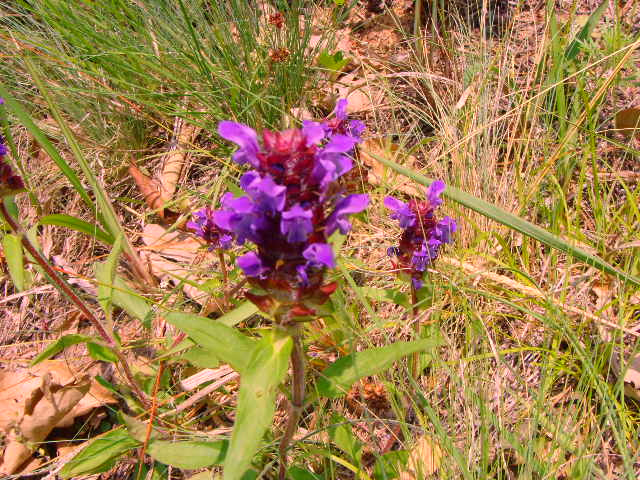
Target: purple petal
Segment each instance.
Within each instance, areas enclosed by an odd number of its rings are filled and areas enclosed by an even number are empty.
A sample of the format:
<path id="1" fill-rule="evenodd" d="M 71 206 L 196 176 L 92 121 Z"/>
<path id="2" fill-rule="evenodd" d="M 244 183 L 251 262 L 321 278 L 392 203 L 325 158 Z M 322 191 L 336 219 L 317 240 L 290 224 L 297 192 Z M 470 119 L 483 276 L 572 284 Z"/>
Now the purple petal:
<path id="1" fill-rule="evenodd" d="M 413 277 L 412 278 L 412 284 L 415 289 L 418 290 L 423 287 L 423 281 L 420 279 Z"/>
<path id="2" fill-rule="evenodd" d="M 309 266 L 318 268 L 324 266 L 330 268 L 335 268 L 335 263 L 333 251 L 330 245 L 325 243 L 311 243 L 303 252 L 303 257 L 307 259 Z"/>
<path id="3" fill-rule="evenodd" d="M 320 143 L 324 139 L 326 135 L 326 126 L 321 123 L 305 120 L 307 121 L 303 121 L 302 131 L 305 136 L 306 140 L 306 145 L 309 146 Z"/>
<path id="4" fill-rule="evenodd" d="M 439 206 L 442 202 L 440 196 L 444 190 L 445 190 L 446 186 L 444 182 L 440 180 L 436 180 L 428 187 L 427 192 L 427 197 L 431 206 L 435 208 Z"/>
<path id="5" fill-rule="evenodd" d="M 393 219 L 398 220 L 401 228 L 405 229 L 414 225 L 416 217 L 409 207 L 407 203 L 400 201 L 393 197 L 387 196 L 384 200 L 384 205 L 394 212 L 389 216 Z"/>
<path id="6" fill-rule="evenodd" d="M 240 147 L 232 156 L 233 160 L 240 164 L 249 163 L 255 167 L 259 167 L 259 159 L 256 157 L 260 149 L 256 132 L 246 125 L 230 121 L 221 121 L 218 126 L 218 134 L 225 139 L 235 143 Z"/>
<path id="7" fill-rule="evenodd" d="M 243 174 L 240 180 L 240 186 L 243 190 L 247 191 L 250 185 L 261 178 L 260 173 L 256 171 L 252 170 Z"/>
<path id="8" fill-rule="evenodd" d="M 333 182 L 353 168 L 353 163 L 351 159 L 345 156 L 338 154 L 325 154 L 319 156 L 313 171 L 312 175 L 320 184 L 320 189 L 324 191 Z"/>
<path id="9" fill-rule="evenodd" d="M 325 153 L 344 153 L 352 151 L 355 146 L 358 142 L 354 137 L 340 134 L 336 134 L 331 137 L 328 142 L 324 147 L 322 151 Z"/>
<path id="10" fill-rule="evenodd" d="M 351 227 L 351 224 L 346 220 L 346 216 L 363 211 L 367 206 L 369 202 L 369 196 L 365 194 L 353 194 L 343 198 L 343 199 L 338 202 L 333 213 L 330 216 L 327 221 L 327 235 L 331 235 L 335 230 L 340 229 L 342 234 L 347 234 Z"/>
<path id="11" fill-rule="evenodd" d="M 219 240 L 220 244 L 220 247 L 225 250 L 230 249 L 232 246 L 232 242 L 233 240 L 232 236 L 227 234 L 222 234 L 224 235 L 221 235 Z"/>
<path id="12" fill-rule="evenodd" d="M 274 213 L 283 209 L 285 205 L 286 197 L 286 187 L 276 184 L 271 177 L 267 175 L 263 178 L 256 176 L 250 184 L 246 186 L 246 190 L 255 203 L 258 210 L 265 212 Z"/>
<path id="13" fill-rule="evenodd" d="M 448 216 L 444 216 L 437 224 L 434 230 L 434 237 L 438 239 L 442 243 L 450 243 L 452 240 L 452 235 L 457 229 L 457 224 L 455 220 Z"/>
<path id="14" fill-rule="evenodd" d="M 361 136 L 364 131 L 366 128 L 365 124 L 362 121 L 358 120 L 353 120 L 349 122 L 349 132 L 359 143 L 361 140 Z"/>
<path id="15" fill-rule="evenodd" d="M 296 270 L 301 286 L 305 287 L 309 285 L 309 281 L 308 276 L 306 269 L 306 265 L 297 265 Z"/>
<path id="16" fill-rule="evenodd" d="M 309 235 L 313 230 L 313 225 L 311 220 L 313 215 L 311 211 L 303 209 L 298 203 L 290 209 L 282 213 L 282 219 L 280 225 L 281 233 L 286 236 L 288 243 L 298 243 L 306 241 Z"/>
<path id="17" fill-rule="evenodd" d="M 334 112 L 335 117 L 339 120 L 346 120 L 347 116 L 347 111 L 346 111 L 348 103 L 347 99 L 343 99 L 339 99 L 337 102 Z"/>
<path id="18" fill-rule="evenodd" d="M 400 255 L 400 251 L 399 247 L 395 246 L 392 246 L 387 248 L 387 256 L 391 257 L 396 256 Z"/>
<path id="19" fill-rule="evenodd" d="M 237 258 L 237 265 L 243 270 L 244 274 L 248 277 L 253 277 L 260 276 L 265 271 L 262 261 L 258 255 L 254 252 L 249 252 Z"/>

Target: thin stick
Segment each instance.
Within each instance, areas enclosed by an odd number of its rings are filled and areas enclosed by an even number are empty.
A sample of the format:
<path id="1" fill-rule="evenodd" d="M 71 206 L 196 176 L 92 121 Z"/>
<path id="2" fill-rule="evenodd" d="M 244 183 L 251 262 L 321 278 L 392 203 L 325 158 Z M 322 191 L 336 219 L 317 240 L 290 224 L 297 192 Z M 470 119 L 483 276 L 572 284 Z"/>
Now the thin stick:
<path id="1" fill-rule="evenodd" d="M 140 480 L 144 463 L 144 456 L 150 440 L 153 428 L 153 424 L 157 409 L 157 395 L 158 393 L 162 375 L 164 370 L 165 362 L 161 361 L 159 364 L 157 374 L 155 379 L 151 401 L 151 405 L 149 417 L 149 421 L 147 427 L 144 442 L 140 450 L 139 461 L 139 466 L 136 478 L 136 480 Z"/>
<path id="2" fill-rule="evenodd" d="M 293 347 L 291 357 L 291 361 L 293 373 L 292 382 L 292 397 L 285 431 L 281 439 L 279 449 L 280 460 L 279 475 L 279 480 L 285 480 L 287 467 L 286 452 L 289 445 L 297 429 L 298 422 L 303 409 L 305 390 L 305 365 L 303 348 L 301 334 L 298 326 L 293 334 Z"/>
<path id="3" fill-rule="evenodd" d="M 124 356 L 118 347 L 117 343 L 98 319 L 74 291 L 70 285 L 66 282 L 48 262 L 40 252 L 34 247 L 25 234 L 22 228 L 13 218 L 2 201 L 0 201 L 0 213 L 12 230 L 20 239 L 23 246 L 32 257 L 40 266 L 45 272 L 54 285 L 68 297 L 91 323 L 102 338 L 118 357 L 120 365 L 130 385 L 143 404 L 148 405 L 148 399 L 136 381 L 132 373 Z"/>

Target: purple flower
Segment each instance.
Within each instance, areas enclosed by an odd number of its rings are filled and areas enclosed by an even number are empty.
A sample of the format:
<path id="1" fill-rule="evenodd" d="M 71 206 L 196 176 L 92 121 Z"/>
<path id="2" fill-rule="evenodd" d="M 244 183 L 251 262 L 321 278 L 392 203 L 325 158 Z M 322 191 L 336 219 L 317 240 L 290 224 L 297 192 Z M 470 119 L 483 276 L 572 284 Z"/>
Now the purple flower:
<path id="1" fill-rule="evenodd" d="M 213 250 L 217 248 L 226 249 L 230 248 L 232 243 L 232 236 L 220 229 L 214 222 L 214 209 L 207 207 L 193 213 L 195 220 L 187 222 L 186 227 L 204 240 L 210 245 L 208 250 Z"/>
<path id="2" fill-rule="evenodd" d="M 327 235 L 332 235 L 338 228 L 343 235 L 349 232 L 351 228 L 351 223 L 345 218 L 349 215 L 361 212 L 366 208 L 369 202 L 369 197 L 365 194 L 352 194 L 342 199 L 337 203 L 334 211 L 328 219 L 327 222 Z"/>
<path id="3" fill-rule="evenodd" d="M 441 193 L 445 190 L 446 187 L 444 182 L 440 180 L 436 180 L 428 187 L 427 192 L 427 198 L 430 204 L 434 208 L 436 208 L 442 204 L 442 200 L 440 197 Z"/>
<path id="4" fill-rule="evenodd" d="M 393 197 L 387 196 L 384 200 L 384 205 L 394 212 L 389 216 L 393 219 L 398 220 L 401 228 L 405 229 L 415 225 L 416 216 L 409 207 L 407 203 L 400 201 Z"/>
<path id="5" fill-rule="evenodd" d="M 442 245 L 452 241 L 452 235 L 456 230 L 457 226 L 455 221 L 447 216 L 437 221 L 434 210 L 442 203 L 440 196 L 446 188 L 444 182 L 438 180 L 433 182 L 426 191 L 427 200 L 412 200 L 408 203 L 402 202 L 392 197 L 385 197 L 384 205 L 392 211 L 391 218 L 398 220 L 403 232 L 398 247 L 392 247 L 387 250 L 389 256 L 397 256 L 401 271 L 410 273 L 414 288 L 420 288 L 422 284 L 422 278 L 429 265 L 435 261 Z"/>
<path id="6" fill-rule="evenodd" d="M 349 122 L 346 113 L 346 101 L 342 100 L 336 108 L 336 117 L 319 122 L 305 121 L 302 128 L 279 131 L 264 130 L 260 139 L 250 127 L 232 122 L 220 122 L 219 134 L 239 146 L 233 157 L 236 162 L 251 165 L 252 169 L 241 175 L 240 186 L 247 195 L 237 198 L 228 193 L 223 196 L 220 209 L 199 223 L 195 220 L 193 227 L 199 234 L 204 235 L 204 228 L 211 224 L 233 237 L 235 242 L 241 245 L 248 241 L 255 245 L 255 250 L 237 258 L 237 264 L 248 278 L 251 285 L 259 288 L 265 293 L 257 296 L 250 292 L 247 296 L 260 308 L 276 316 L 283 314 L 297 316 L 309 315 L 317 305 L 323 303 L 335 289 L 335 284 L 323 285 L 326 269 L 335 267 L 335 259 L 327 238 L 338 228 L 344 235 L 352 228 L 347 217 L 363 210 L 368 204 L 368 195 L 348 195 L 336 181 L 353 167 L 352 155 L 364 126 L 361 122 Z M 280 310 L 277 315 L 270 308 Z"/>
<path id="7" fill-rule="evenodd" d="M 320 268 L 322 267 L 335 268 L 335 261 L 332 248 L 329 244 L 323 243 L 312 243 L 303 251 L 303 257 L 308 260 L 307 265 L 313 268 Z"/>
<path id="8" fill-rule="evenodd" d="M 253 201 L 256 208 L 259 211 L 271 214 L 281 211 L 285 207 L 286 193 L 286 187 L 282 186 L 276 184 L 271 177 L 267 175 L 263 179 L 257 172 L 251 171 L 242 176 L 240 183 L 242 187 Z"/>
<path id="9" fill-rule="evenodd" d="M 13 195 L 24 191 L 25 187 L 22 179 L 19 175 L 15 175 L 10 165 L 6 163 L 3 157 L 8 153 L 5 145 L 4 144 L 4 138 L 0 135 L 0 202 L 6 196 Z"/>
<path id="10" fill-rule="evenodd" d="M 237 263 L 247 277 L 258 277 L 262 276 L 265 272 L 265 268 L 259 256 L 254 252 L 249 252 L 237 258 Z"/>
<path id="11" fill-rule="evenodd" d="M 306 145 L 309 146 L 314 145 L 318 145 L 325 138 L 327 133 L 327 129 L 325 125 L 319 122 L 305 120 L 303 122 L 302 131 L 306 139 Z"/>
<path id="12" fill-rule="evenodd" d="M 344 99 L 340 99 L 337 101 L 334 113 L 335 118 L 341 121 L 343 121 L 347 120 L 347 111 L 346 111 L 348 103 L 347 99 L 346 98 Z"/>
<path id="13" fill-rule="evenodd" d="M 309 235 L 313 230 L 313 225 L 311 220 L 313 215 L 311 211 L 303 209 L 298 203 L 289 210 L 282 212 L 282 219 L 280 225 L 281 233 L 286 236 L 288 243 L 298 243 L 306 241 Z"/>
<path id="14" fill-rule="evenodd" d="M 223 121 L 219 123 L 218 130 L 219 135 L 225 139 L 234 142 L 240 147 L 232 156 L 234 161 L 241 165 L 247 163 L 255 167 L 259 167 L 259 160 L 257 156 L 260 150 L 256 132 L 246 125 L 230 121 Z"/>

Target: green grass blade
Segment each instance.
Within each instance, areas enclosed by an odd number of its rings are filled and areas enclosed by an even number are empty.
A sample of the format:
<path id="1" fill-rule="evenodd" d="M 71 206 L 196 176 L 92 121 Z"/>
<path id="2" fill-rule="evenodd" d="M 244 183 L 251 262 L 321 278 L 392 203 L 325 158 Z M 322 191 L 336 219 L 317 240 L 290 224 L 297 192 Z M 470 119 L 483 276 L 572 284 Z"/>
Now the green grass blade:
<path id="1" fill-rule="evenodd" d="M 578 54 L 583 43 L 591 34 L 605 12 L 609 2 L 608 0 L 603 0 L 596 10 L 592 13 L 583 27 L 576 35 L 565 51 L 564 55 L 565 59 L 570 60 L 574 59 Z"/>
<path id="2" fill-rule="evenodd" d="M 3 83 L 0 81 L 0 97 L 4 98 L 6 106 L 17 117 L 21 124 L 25 126 L 29 132 L 56 164 L 67 178 L 84 202 L 92 209 L 94 208 L 93 202 L 73 169 L 67 163 L 44 133 L 33 121 L 30 116 L 12 96 Z"/>
<path id="3" fill-rule="evenodd" d="M 640 286 L 640 278 L 622 271 L 600 258 L 570 244 L 559 237 L 532 223 L 508 212 L 496 206 L 454 187 L 447 187 L 443 194 L 448 198 L 510 228 L 541 242 L 550 247 L 566 253 L 573 257 L 586 263 L 591 266 L 610 274 L 620 279 Z M 407 177 L 424 186 L 430 185 L 433 180 L 415 172 L 392 161 L 368 152 L 373 158 L 400 174 Z"/>
<path id="4" fill-rule="evenodd" d="M 112 245 L 114 242 L 113 236 L 103 230 L 96 225 L 66 214 L 52 214 L 41 218 L 38 222 L 42 225 L 51 225 L 64 227 L 83 233 L 87 234 L 95 238 L 95 239 L 108 245 Z"/>

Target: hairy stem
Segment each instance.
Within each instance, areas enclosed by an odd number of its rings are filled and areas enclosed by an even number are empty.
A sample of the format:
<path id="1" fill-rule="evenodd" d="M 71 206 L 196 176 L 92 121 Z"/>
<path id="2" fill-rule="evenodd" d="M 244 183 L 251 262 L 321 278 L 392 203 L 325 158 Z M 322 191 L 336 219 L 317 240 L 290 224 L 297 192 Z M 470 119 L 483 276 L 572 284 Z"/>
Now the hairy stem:
<path id="1" fill-rule="evenodd" d="M 287 467 L 286 452 L 295 433 L 303 409 L 305 390 L 305 362 L 300 327 L 296 326 L 293 335 L 293 347 L 291 357 L 291 361 L 293 374 L 292 379 L 292 395 L 286 427 L 280 442 L 279 449 L 280 460 L 279 477 L 280 480 L 285 480 Z"/>
<path id="2" fill-rule="evenodd" d="M 411 322 L 413 326 L 415 337 L 419 336 L 420 330 L 420 326 L 418 318 L 419 313 L 417 295 L 417 291 L 415 287 L 411 281 Z M 419 352 L 415 352 L 412 356 L 412 375 L 414 379 L 417 379 L 419 374 L 419 362 L 420 364 Z"/>
<path id="3" fill-rule="evenodd" d="M 48 262 L 35 246 L 30 242 L 22 228 L 13 218 L 2 201 L 0 199 L 0 214 L 12 230 L 15 235 L 19 237 L 24 248 L 46 273 L 52 283 L 65 295 L 70 299 L 95 328 L 100 336 L 114 352 L 118 358 L 124 374 L 133 390 L 143 403 L 147 406 L 148 402 L 146 396 L 136 381 L 130 369 L 126 360 L 113 336 L 107 330 L 79 296 L 75 292 L 72 288 L 58 273 Z"/>
<path id="4" fill-rule="evenodd" d="M 228 285 L 229 281 L 228 276 L 228 272 L 225 259 L 224 254 L 222 249 L 218 249 L 217 252 L 219 260 L 223 278 L 223 295 L 224 307 L 227 308 L 229 303 L 229 290 Z"/>

